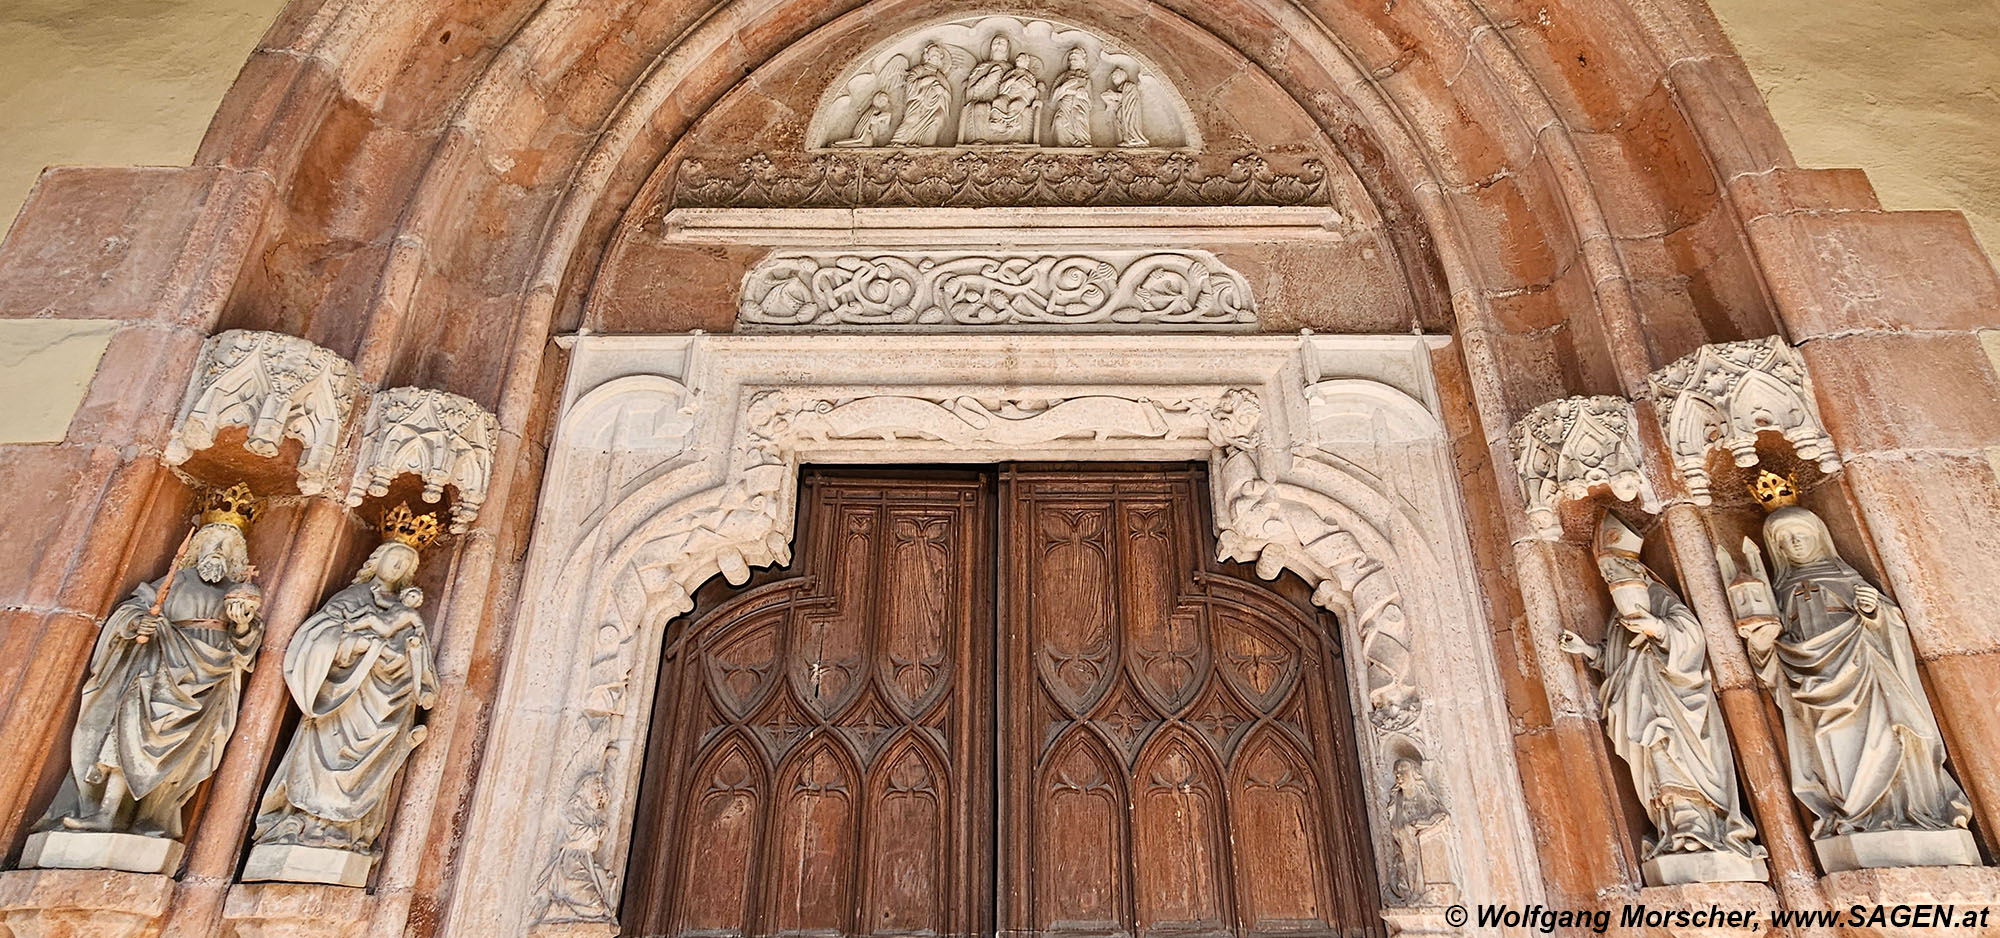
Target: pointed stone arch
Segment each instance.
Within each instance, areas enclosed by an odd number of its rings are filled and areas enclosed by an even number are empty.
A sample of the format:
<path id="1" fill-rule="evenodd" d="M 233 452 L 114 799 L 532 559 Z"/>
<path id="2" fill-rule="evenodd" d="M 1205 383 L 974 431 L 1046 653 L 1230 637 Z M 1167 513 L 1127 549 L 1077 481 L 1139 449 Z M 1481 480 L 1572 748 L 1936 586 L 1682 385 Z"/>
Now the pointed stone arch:
<path id="1" fill-rule="evenodd" d="M 1370 804 L 1384 804 L 1394 763 L 1415 751 L 1452 800 L 1450 889 L 1418 898 L 1441 904 L 1449 893 L 1527 897 L 1539 889 L 1508 728 L 1489 703 L 1501 694 L 1492 656 L 1464 651 L 1484 644 L 1424 341 L 1416 337 L 1002 337 L 918 338 L 659 336 L 576 339 L 565 408 L 556 433 L 525 595 L 465 854 L 475 884 L 457 908 L 461 927 L 525 934 L 611 934 L 660 652 L 671 621 L 692 607 L 692 591 L 714 576 L 741 584 L 753 568 L 789 559 L 799 468 L 806 463 L 965 463 L 1018 459 L 1207 461 L 1221 555 L 1254 563 L 1267 578 L 1289 569 L 1315 586 L 1314 601 L 1337 612 L 1347 648 Z M 608 485 L 604 424 L 632 411 L 620 399 L 656 403 L 685 389 L 691 423 L 683 448 L 660 447 Z M 1408 927 L 1442 913 L 1392 896 L 1390 915 Z M 578 912 L 579 881 L 605 884 L 602 908 Z M 1379 856 L 1390 857 L 1386 814 L 1375 810 L 1370 832 Z M 1411 506 L 1419 489 L 1443 507 L 1426 515 Z"/>

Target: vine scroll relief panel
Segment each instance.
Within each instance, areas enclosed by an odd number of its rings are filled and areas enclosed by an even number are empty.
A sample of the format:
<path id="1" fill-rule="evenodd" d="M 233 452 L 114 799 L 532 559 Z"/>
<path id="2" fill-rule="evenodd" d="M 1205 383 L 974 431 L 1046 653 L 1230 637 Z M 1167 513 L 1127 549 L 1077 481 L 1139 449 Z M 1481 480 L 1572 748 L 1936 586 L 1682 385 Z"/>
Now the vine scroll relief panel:
<path id="1" fill-rule="evenodd" d="M 1220 555 L 1254 563 L 1262 576 L 1295 571 L 1341 623 L 1386 916 L 1404 931 L 1444 933 L 1443 907 L 1468 895 L 1518 901 L 1541 892 L 1497 671 L 1476 596 L 1456 487 L 1422 336 L 691 336 L 588 336 L 576 339 L 482 779 L 469 825 L 468 870 L 454 896 L 453 926 L 485 934 L 613 935 L 663 641 L 701 583 L 718 574 L 734 583 L 790 555 L 801 465 L 983 463 L 1013 460 L 1207 461 Z"/>

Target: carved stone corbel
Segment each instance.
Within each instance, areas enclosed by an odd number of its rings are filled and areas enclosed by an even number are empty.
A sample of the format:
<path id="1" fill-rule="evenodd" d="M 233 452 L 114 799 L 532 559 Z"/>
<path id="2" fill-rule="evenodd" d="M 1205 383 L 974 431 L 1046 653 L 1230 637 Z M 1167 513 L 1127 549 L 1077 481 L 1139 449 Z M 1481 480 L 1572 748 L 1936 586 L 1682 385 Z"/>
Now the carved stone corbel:
<path id="1" fill-rule="evenodd" d="M 1777 335 L 1761 339 L 1705 345 L 1649 377 L 1673 462 L 1696 505 L 1711 503 L 1707 458 L 1711 449 L 1727 448 L 1737 466 L 1745 467 L 1757 464 L 1756 444 L 1760 432 L 1775 432 L 1791 443 L 1800 459 L 1817 462 L 1823 473 L 1839 468 L 1839 458 L 1819 416 L 1801 355 Z"/>
<path id="2" fill-rule="evenodd" d="M 475 519 L 488 494 L 494 451 L 499 434 L 496 416 L 465 397 L 433 389 L 406 387 L 387 389 L 375 395 L 366 419 L 363 438 L 352 484 L 345 501 L 351 507 L 360 505 L 365 498 L 387 496 L 391 481 L 404 473 L 417 475 L 423 484 L 422 499 L 432 504 L 440 500 L 447 486 L 456 492 L 450 509 L 452 533 L 464 533 Z"/>
<path id="3" fill-rule="evenodd" d="M 321 492 L 331 483 L 344 428 L 360 384 L 352 364 L 332 352 L 296 336 L 270 332 L 230 329 L 206 340 L 161 460 L 177 467 L 213 445 L 220 430 L 239 426 L 247 432 L 242 447 L 251 454 L 268 459 L 277 457 L 284 438 L 298 440 L 302 446 L 296 471 L 298 491 L 309 496 Z"/>
<path id="4" fill-rule="evenodd" d="M 1511 440 L 1517 476 L 1528 519 L 1542 539 L 1557 539 L 1563 531 L 1556 511 L 1562 502 L 1588 498 L 1592 490 L 1604 486 L 1622 502 L 1653 494 L 1639 467 L 1634 407 L 1628 400 L 1613 396 L 1578 396 L 1551 401 L 1535 408 L 1514 425 Z"/>

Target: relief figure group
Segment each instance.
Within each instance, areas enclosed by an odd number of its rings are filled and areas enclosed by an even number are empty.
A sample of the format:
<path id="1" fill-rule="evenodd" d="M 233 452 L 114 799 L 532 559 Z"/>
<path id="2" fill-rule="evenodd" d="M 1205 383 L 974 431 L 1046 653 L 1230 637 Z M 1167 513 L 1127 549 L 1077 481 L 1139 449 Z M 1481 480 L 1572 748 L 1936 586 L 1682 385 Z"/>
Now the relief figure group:
<path id="1" fill-rule="evenodd" d="M 846 134 L 829 145 L 843 148 L 984 145 L 1085 148 L 1102 145 L 1128 148 L 1153 146 L 1146 129 L 1145 94 L 1136 68 L 1112 67 L 1101 88 L 1090 52 L 1081 45 L 1068 47 L 1061 72 L 1046 78 L 1043 58 L 1023 50 L 1007 35 L 994 35 L 981 58 L 951 43 L 926 41 L 913 64 L 899 54 L 875 78 L 874 86 Z"/>

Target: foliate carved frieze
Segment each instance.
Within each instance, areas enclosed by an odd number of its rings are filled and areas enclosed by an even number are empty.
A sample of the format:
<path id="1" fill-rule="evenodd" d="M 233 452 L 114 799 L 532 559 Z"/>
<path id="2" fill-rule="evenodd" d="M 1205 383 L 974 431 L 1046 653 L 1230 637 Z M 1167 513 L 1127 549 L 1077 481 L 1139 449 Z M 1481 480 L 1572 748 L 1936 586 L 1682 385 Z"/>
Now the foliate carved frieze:
<path id="1" fill-rule="evenodd" d="M 1148 151 L 1057 152 L 1005 150 L 917 151 L 815 153 L 811 154 L 759 153 L 729 161 L 691 157 L 677 165 L 670 195 L 657 211 L 685 208 L 746 208 L 1188 206 L 1332 206 L 1335 198 L 1325 165 L 1314 158 L 1286 160 L 1283 167 L 1259 154 L 1197 155 Z"/>
<path id="2" fill-rule="evenodd" d="M 302 446 L 297 468 L 297 487 L 302 494 L 315 495 L 329 485 L 340 450 L 341 436 L 360 385 L 353 365 L 333 352 L 293 335 L 247 330 L 229 330 L 206 340 L 162 458 L 170 467 L 184 464 L 198 452 L 213 446 L 219 431 L 237 426 L 247 431 L 242 448 L 259 457 L 276 458 L 285 437 L 297 440 Z"/>
<path id="3" fill-rule="evenodd" d="M 1711 449 L 1726 448 L 1738 467 L 1757 464 L 1756 442 L 1760 432 L 1776 432 L 1791 444 L 1800 459 L 1817 462 L 1822 471 L 1831 472 L 1840 465 L 1833 442 L 1822 426 L 1802 357 L 1779 336 L 1762 339 L 1705 345 L 1648 378 L 1658 403 L 1660 420 L 1676 467 L 1696 504 L 1709 504 L 1711 500 L 1706 460 Z"/>
<path id="4" fill-rule="evenodd" d="M 1177 91 L 1160 79 L 1158 69 L 1089 31 L 1037 18 L 987 15 L 934 24 L 904 34 L 863 54 L 839 75 L 822 97 L 806 133 L 809 148 L 944 147 L 1179 147 L 1200 145 L 1189 110 Z"/>
<path id="5" fill-rule="evenodd" d="M 1621 501 L 1631 501 L 1650 492 L 1639 465 L 1634 408 L 1630 402 L 1614 395 L 1564 398 L 1543 404 L 1528 413 L 1514 427 L 1511 441 L 1517 476 L 1529 521 L 1544 539 L 1562 536 L 1557 510 L 1560 501 L 1586 499 L 1593 488 L 1605 487 Z"/>
<path id="6" fill-rule="evenodd" d="M 1157 327 L 1195 329 L 1255 329 L 1256 313 L 1248 281 L 1207 251 L 1104 250 L 1087 253 L 927 251 L 781 251 L 767 258 L 746 276 L 739 300 L 738 324 L 743 330 L 810 329 L 826 331 L 904 327 L 934 331 L 1029 329 L 1039 327 Z"/>
<path id="7" fill-rule="evenodd" d="M 423 500 L 436 503 L 448 486 L 455 492 L 450 510 L 452 533 L 467 531 L 487 496 L 493 457 L 499 434 L 496 416 L 465 397 L 433 389 L 404 387 L 387 389 L 375 395 L 365 422 L 363 440 L 352 484 L 345 500 L 349 506 L 359 506 L 365 498 L 387 496 L 391 482 L 403 473 L 414 474 L 423 482 Z"/>

